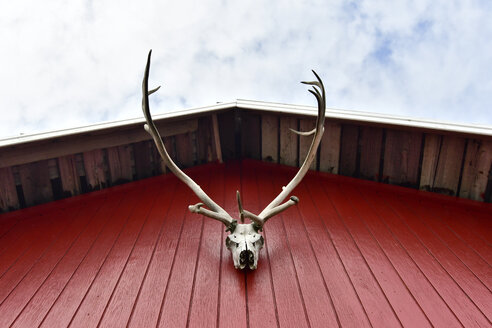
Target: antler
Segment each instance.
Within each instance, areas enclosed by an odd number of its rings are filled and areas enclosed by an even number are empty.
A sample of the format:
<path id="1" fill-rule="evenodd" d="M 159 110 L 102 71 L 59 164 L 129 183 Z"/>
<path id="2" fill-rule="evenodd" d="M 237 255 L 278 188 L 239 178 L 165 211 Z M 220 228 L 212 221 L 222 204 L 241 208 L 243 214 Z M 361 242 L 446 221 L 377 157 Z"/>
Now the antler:
<path id="1" fill-rule="evenodd" d="M 289 200 L 281 205 L 281 203 L 301 181 L 309 169 L 312 162 L 316 156 L 316 152 L 321 140 L 324 131 L 325 113 L 326 104 L 325 101 L 325 91 L 322 81 L 315 71 L 312 70 L 318 81 L 304 82 L 301 83 L 314 86 L 312 90 L 307 90 L 310 92 L 316 97 L 318 105 L 318 115 L 315 128 L 311 131 L 307 132 L 301 132 L 290 129 L 291 131 L 302 136 L 309 136 L 314 134 L 314 136 L 307 155 L 301 167 L 293 179 L 289 182 L 287 186 L 282 187 L 282 191 L 258 216 L 245 210 L 240 206 L 241 217 L 249 217 L 260 230 L 267 220 L 277 214 L 298 203 L 299 199 L 292 195 Z M 238 193 L 238 202 L 240 202 L 240 198 Z"/>
<path id="2" fill-rule="evenodd" d="M 182 171 L 177 166 L 172 160 L 167 152 L 163 142 L 150 114 L 149 101 L 148 96 L 157 91 L 160 87 L 148 91 L 148 79 L 149 75 L 152 49 L 150 50 L 148 56 L 145 72 L 142 84 L 142 108 L 146 121 L 144 128 L 153 138 L 160 155 L 169 169 L 196 194 L 202 202 L 188 207 L 191 212 L 201 214 L 217 220 L 225 224 L 230 229 L 234 227 L 237 221 L 232 218 L 229 214 L 212 200 L 201 188 L 201 187 Z M 206 205 L 209 209 L 203 208 L 202 205 Z"/>

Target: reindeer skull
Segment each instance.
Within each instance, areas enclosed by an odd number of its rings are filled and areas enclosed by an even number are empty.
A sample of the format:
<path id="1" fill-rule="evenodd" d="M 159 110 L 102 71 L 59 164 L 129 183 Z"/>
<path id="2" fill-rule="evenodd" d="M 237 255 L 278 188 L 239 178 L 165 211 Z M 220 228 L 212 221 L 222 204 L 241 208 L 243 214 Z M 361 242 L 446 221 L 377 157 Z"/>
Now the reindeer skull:
<path id="1" fill-rule="evenodd" d="M 259 252 L 264 244 L 264 239 L 262 235 L 258 233 L 258 228 L 252 223 L 248 224 L 237 224 L 234 230 L 231 234 L 227 236 L 225 243 L 227 248 L 231 251 L 234 263 L 235 269 L 243 269 L 247 267 L 252 270 L 256 269 L 257 267 Z"/>
<path id="2" fill-rule="evenodd" d="M 307 172 L 314 159 L 324 131 L 325 111 L 325 91 L 321 80 L 317 74 L 313 71 L 318 81 L 308 82 L 301 82 L 313 86 L 313 90 L 308 90 L 316 97 L 318 104 L 318 115 L 315 129 L 309 132 L 292 131 L 302 136 L 314 135 L 309 151 L 301 167 L 293 179 L 284 187 L 280 193 L 260 214 L 256 215 L 243 209 L 238 191 L 237 198 L 239 208 L 241 223 L 239 224 L 222 208 L 211 199 L 193 180 L 177 167 L 167 152 L 161 137 L 151 117 L 148 96 L 157 91 L 159 87 L 148 91 L 148 80 L 150 69 L 151 50 L 148 57 L 142 84 L 142 108 L 146 120 L 145 129 L 153 138 L 159 153 L 170 170 L 196 194 L 203 203 L 188 206 L 191 212 L 210 217 L 223 223 L 231 233 L 226 238 L 226 247 L 231 250 L 235 268 L 240 269 L 248 268 L 252 270 L 257 268 L 259 252 L 264 244 L 264 238 L 259 232 L 268 219 L 294 205 L 298 203 L 299 199 L 292 195 L 289 200 L 283 203 L 284 200 L 300 182 Z M 249 218 L 252 222 L 244 225 L 244 218 Z"/>

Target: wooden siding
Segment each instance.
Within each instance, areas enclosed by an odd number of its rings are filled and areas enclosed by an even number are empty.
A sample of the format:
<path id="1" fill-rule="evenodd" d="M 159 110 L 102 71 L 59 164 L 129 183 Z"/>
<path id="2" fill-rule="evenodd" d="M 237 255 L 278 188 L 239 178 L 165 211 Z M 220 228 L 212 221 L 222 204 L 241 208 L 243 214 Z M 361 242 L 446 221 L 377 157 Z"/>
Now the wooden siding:
<path id="1" fill-rule="evenodd" d="M 415 128 L 381 125 L 375 123 L 334 120 L 328 118 L 319 150 L 310 169 L 441 193 L 479 201 L 492 202 L 492 141 L 489 136 L 432 131 Z M 139 124 L 133 123 L 103 130 L 71 134 L 0 147 L 0 213 L 79 194 L 165 173 L 166 169 L 152 141 Z M 175 119 L 157 122 L 167 149 L 180 167 L 188 167 L 209 162 L 244 158 L 259 159 L 269 162 L 297 166 L 302 164 L 310 144 L 310 138 L 296 136 L 289 129 L 310 130 L 315 120 L 310 116 L 232 108 L 228 110 L 205 113 L 179 120 Z"/>
<path id="2" fill-rule="evenodd" d="M 324 173 L 310 172 L 294 192 L 300 199 L 299 204 L 269 221 L 264 228 L 265 245 L 260 254 L 259 267 L 254 272 L 234 270 L 230 253 L 224 246 L 224 226 L 216 221 L 189 213 L 187 206 L 196 201 L 191 191 L 171 174 L 164 175 L 26 209 L 0 215 L 0 327 L 211 327 L 348 327 L 488 327 L 492 319 L 492 298 L 491 205 L 399 187 Z M 257 213 L 272 199 L 295 173 L 295 168 L 253 161 L 244 161 L 196 166 L 187 171 L 217 202 L 233 215 L 237 215 L 236 190 L 241 189 L 245 208 Z"/>

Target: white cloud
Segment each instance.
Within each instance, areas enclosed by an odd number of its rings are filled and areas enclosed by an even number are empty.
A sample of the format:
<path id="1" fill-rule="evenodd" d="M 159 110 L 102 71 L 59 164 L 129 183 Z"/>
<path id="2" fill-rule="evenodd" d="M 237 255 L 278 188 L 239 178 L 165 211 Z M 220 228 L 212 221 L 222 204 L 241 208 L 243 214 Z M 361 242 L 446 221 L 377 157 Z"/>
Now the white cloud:
<path id="1" fill-rule="evenodd" d="M 487 1 L 341 1 L 253 1 L 243 2 L 221 1 L 51 1 L 45 2 L 20 0 L 0 3 L 0 115 L 0 137 L 140 116 L 140 84 L 147 51 L 154 48 L 151 85 L 163 84 L 163 88 L 152 98 L 154 113 L 183 108 L 208 105 L 237 98 L 305 104 L 315 104 L 309 93 L 297 82 L 311 78 L 310 68 L 314 68 L 321 74 L 326 85 L 329 107 L 388 113 L 445 120 L 491 124 L 492 85 L 491 6 Z"/>

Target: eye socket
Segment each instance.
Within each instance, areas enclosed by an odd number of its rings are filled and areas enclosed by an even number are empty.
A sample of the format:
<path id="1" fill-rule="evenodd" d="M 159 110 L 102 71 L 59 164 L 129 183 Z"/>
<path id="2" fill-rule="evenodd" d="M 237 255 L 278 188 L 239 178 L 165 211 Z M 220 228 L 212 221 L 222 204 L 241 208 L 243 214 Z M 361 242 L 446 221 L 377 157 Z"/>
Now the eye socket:
<path id="1" fill-rule="evenodd" d="M 236 243 L 236 247 L 239 247 L 239 243 Z"/>

